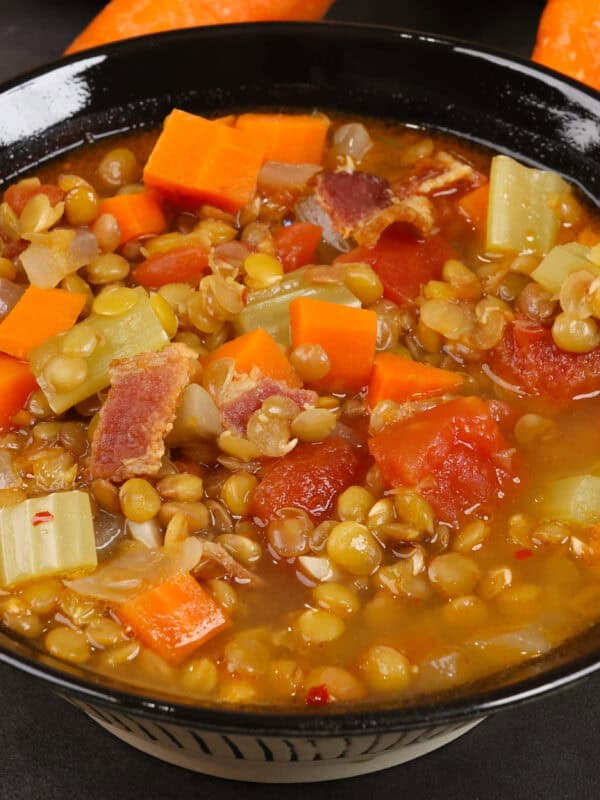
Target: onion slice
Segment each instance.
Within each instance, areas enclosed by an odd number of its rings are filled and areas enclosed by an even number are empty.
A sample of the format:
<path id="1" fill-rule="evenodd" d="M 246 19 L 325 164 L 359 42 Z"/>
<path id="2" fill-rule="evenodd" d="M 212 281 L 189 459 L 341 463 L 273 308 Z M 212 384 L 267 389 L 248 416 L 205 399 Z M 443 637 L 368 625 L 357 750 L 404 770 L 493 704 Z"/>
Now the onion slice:
<path id="1" fill-rule="evenodd" d="M 258 176 L 258 188 L 263 191 L 301 191 L 317 173 L 321 171 L 322 167 L 312 164 L 293 164 L 269 161 L 262 166 Z"/>
<path id="2" fill-rule="evenodd" d="M 346 156 L 350 156 L 353 160 L 360 162 L 373 146 L 373 142 L 365 126 L 360 123 L 350 123 L 341 126 L 336 131 L 333 138 L 334 148 L 339 155 Z"/>
<path id="3" fill-rule="evenodd" d="M 351 244 L 340 235 L 335 229 L 331 217 L 328 213 L 319 203 L 314 195 L 310 195 L 297 203 L 295 209 L 299 220 L 321 226 L 323 233 L 323 240 L 331 246 L 341 252 L 348 252 L 351 248 Z"/>

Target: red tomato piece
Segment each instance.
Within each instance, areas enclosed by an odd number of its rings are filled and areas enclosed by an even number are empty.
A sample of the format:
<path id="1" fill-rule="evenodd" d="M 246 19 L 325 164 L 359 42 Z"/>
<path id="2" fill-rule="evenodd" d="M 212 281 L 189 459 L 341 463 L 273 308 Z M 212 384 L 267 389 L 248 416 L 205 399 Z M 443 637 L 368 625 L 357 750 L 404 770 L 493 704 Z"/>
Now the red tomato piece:
<path id="1" fill-rule="evenodd" d="M 273 234 L 277 258 L 282 262 L 285 272 L 289 272 L 300 268 L 310 263 L 314 263 L 316 250 L 322 238 L 322 230 L 320 226 L 305 222 L 301 222 L 282 227 Z"/>
<path id="2" fill-rule="evenodd" d="M 513 488 L 517 474 L 516 451 L 508 445 L 484 401 L 476 396 L 454 400 L 387 427 L 370 440 L 369 448 L 380 468 L 387 484 L 393 487 L 404 486 L 417 487 L 444 522 L 455 523 L 467 511 L 475 507 L 493 508 Z"/>
<path id="3" fill-rule="evenodd" d="M 47 185 L 43 184 L 39 186 L 27 186 L 14 185 L 9 187 L 4 194 L 3 200 L 8 203 L 16 214 L 20 215 L 28 201 L 34 196 L 38 194 L 45 194 L 48 198 L 51 206 L 54 206 L 63 199 L 64 193 L 59 187 L 52 185 Z"/>
<path id="4" fill-rule="evenodd" d="M 542 396 L 563 403 L 581 396 L 600 391 L 600 348 L 587 353 L 578 354 L 560 350 L 553 341 L 550 330 L 535 323 L 517 319 L 512 325 L 508 326 L 502 341 L 489 355 L 488 364 L 493 373 L 522 393 L 528 396 Z"/>
<path id="5" fill-rule="evenodd" d="M 407 226 L 393 225 L 384 232 L 374 248 L 359 247 L 336 258 L 334 263 L 367 262 L 379 276 L 383 284 L 385 296 L 400 305 L 410 303 L 418 296 L 421 286 L 431 280 L 436 280 L 441 277 L 443 265 L 448 259 L 456 258 L 457 254 L 447 241 L 438 235 L 425 238 L 416 238 L 414 233 Z"/>
<path id="6" fill-rule="evenodd" d="M 332 437 L 316 445 L 300 444 L 289 454 L 275 461 L 267 468 L 261 481 L 253 493 L 250 500 L 251 512 L 265 522 L 272 520 L 281 509 L 288 507 L 302 508 L 315 520 L 322 518 L 330 509 L 338 494 L 355 481 L 359 467 L 359 460 L 355 449 L 346 441 L 337 437 Z"/>
<path id="7" fill-rule="evenodd" d="M 157 288 L 170 283 L 197 283 L 208 267 L 208 252 L 201 247 L 193 246 L 168 251 L 150 256 L 146 261 L 142 263 L 133 271 L 132 276 L 137 283 L 147 288 Z"/>
<path id="8" fill-rule="evenodd" d="M 308 706 L 324 706 L 329 704 L 330 700 L 329 690 L 325 684 L 321 685 L 315 686 L 309 688 L 306 694 L 305 703 Z"/>

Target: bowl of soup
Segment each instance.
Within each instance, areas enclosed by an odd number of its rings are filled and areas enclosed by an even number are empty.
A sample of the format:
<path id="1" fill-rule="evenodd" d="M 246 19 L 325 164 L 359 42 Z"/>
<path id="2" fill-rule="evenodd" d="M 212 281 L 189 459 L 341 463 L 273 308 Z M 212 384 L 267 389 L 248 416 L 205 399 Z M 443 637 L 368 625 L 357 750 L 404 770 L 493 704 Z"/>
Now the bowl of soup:
<path id="1" fill-rule="evenodd" d="M 223 777 L 264 781 L 309 781 L 351 776 L 398 764 L 449 742 L 494 711 L 569 684 L 597 669 L 600 604 L 600 441 L 596 437 L 600 384 L 600 216 L 596 204 L 600 175 L 600 104 L 596 94 L 540 68 L 465 44 L 395 30 L 337 25 L 270 25 L 200 29 L 136 40 L 84 53 L 9 84 L 0 91 L 0 380 L 0 659 L 41 678 L 122 740 L 176 764 Z"/>

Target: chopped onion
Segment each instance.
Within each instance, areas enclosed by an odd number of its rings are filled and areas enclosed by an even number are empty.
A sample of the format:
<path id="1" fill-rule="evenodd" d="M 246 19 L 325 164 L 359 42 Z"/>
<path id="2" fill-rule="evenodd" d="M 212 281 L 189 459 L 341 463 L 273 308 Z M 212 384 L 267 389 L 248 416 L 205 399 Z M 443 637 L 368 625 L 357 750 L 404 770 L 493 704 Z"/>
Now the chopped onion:
<path id="1" fill-rule="evenodd" d="M 273 191 L 298 191 L 304 188 L 315 175 L 322 170 L 322 167 L 312 164 L 291 164 L 272 161 L 268 161 L 262 167 L 258 176 L 258 186 L 260 190 Z"/>
<path id="2" fill-rule="evenodd" d="M 325 209 L 321 206 L 313 194 L 297 203 L 295 208 L 298 219 L 320 226 L 323 232 L 323 240 L 334 248 L 341 252 L 348 252 L 351 248 L 351 244 L 346 240 L 335 230 L 332 219 Z"/>
<path id="3" fill-rule="evenodd" d="M 94 516 L 93 524 L 94 528 L 97 555 L 100 561 L 107 558 L 115 549 L 118 544 L 125 536 L 125 525 L 123 517 L 111 514 L 99 509 Z"/>
<path id="4" fill-rule="evenodd" d="M 334 148 L 339 155 L 349 156 L 356 161 L 361 161 L 373 146 L 373 142 L 365 126 L 360 123 L 349 123 L 338 128 L 335 133 L 333 138 Z"/>
<path id="5" fill-rule="evenodd" d="M 214 251 L 216 256 L 237 269 L 241 269 L 247 256 L 251 253 L 251 249 L 243 242 L 237 240 L 224 243 L 216 247 Z"/>
<path id="6" fill-rule="evenodd" d="M 10 454 L 4 450 L 0 450 L 0 489 L 9 489 L 18 488 L 20 484 L 19 480 L 12 466 L 12 460 Z"/>
<path id="7" fill-rule="evenodd" d="M 364 445 L 364 441 L 357 434 L 354 429 L 340 422 L 338 422 L 331 434 L 331 436 L 342 438 L 354 447 L 360 447 Z"/>
<path id="8" fill-rule="evenodd" d="M 347 268 L 347 264 L 332 264 L 330 265 L 312 265 L 305 268 L 304 273 L 306 280 L 312 284 L 322 285 L 335 284 L 344 284 Z"/>
<path id="9" fill-rule="evenodd" d="M 31 284 L 43 288 L 52 288 L 68 275 L 89 264 L 99 252 L 96 236 L 89 231 L 81 229 L 76 231 L 64 229 L 56 229 L 48 233 L 37 233 L 27 236 L 31 243 L 20 255 L 21 262 Z"/>
<path id="10" fill-rule="evenodd" d="M 547 652 L 552 649 L 552 645 L 548 638 L 537 628 L 532 625 L 522 629 L 510 631 L 473 640 L 471 644 L 478 649 L 487 649 L 511 651 L 523 657 L 534 657 Z"/>
<path id="11" fill-rule="evenodd" d="M 179 546 L 170 548 L 168 554 L 161 549 L 151 549 L 139 542 L 127 541 L 121 544 L 116 555 L 98 567 L 93 574 L 64 583 L 70 588 L 82 595 L 117 603 L 125 602 L 134 595 L 179 574 L 192 571 L 202 559 L 203 543 L 198 538 L 190 537 Z"/>
<path id="12" fill-rule="evenodd" d="M 163 542 L 163 538 L 161 528 L 158 519 L 154 518 L 144 522 L 134 522 L 130 520 L 127 521 L 127 528 L 132 538 L 149 548 L 159 548 Z"/>
<path id="13" fill-rule="evenodd" d="M 186 445 L 195 440 L 214 438 L 220 434 L 222 430 L 221 416 L 210 394 L 202 387 L 196 384 L 191 384 L 184 391 L 174 424 L 173 429 L 169 436 L 168 441 L 169 446 L 173 447 Z"/>
<path id="14" fill-rule="evenodd" d="M 5 278 L 0 278 L 0 321 L 11 311 L 23 294 L 25 290 L 25 286 L 20 285 Z"/>
<path id="15" fill-rule="evenodd" d="M 74 271 L 88 265 L 99 254 L 99 246 L 95 235 L 91 231 L 84 229 L 78 229 L 70 245 L 68 252 L 68 257 L 72 266 Z"/>

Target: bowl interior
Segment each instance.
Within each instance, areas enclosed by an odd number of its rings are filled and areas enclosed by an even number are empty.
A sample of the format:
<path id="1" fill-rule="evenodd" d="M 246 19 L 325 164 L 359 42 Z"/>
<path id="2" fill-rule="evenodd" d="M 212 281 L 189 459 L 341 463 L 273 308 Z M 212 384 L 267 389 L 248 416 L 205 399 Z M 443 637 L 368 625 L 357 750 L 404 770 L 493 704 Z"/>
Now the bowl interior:
<path id="1" fill-rule="evenodd" d="M 245 108 L 320 108 L 378 116 L 452 133 L 531 163 L 556 170 L 578 186 L 594 204 L 600 199 L 600 95 L 546 70 L 472 45 L 399 30 L 341 24 L 292 24 L 287 23 L 217 27 L 163 34 L 97 49 L 46 68 L 0 87 L 0 184 L 79 145 L 120 131 L 156 126 L 174 106 L 200 113 Z M 0 659 L 52 681 L 56 686 L 148 714 L 167 714 L 222 729 L 309 731 L 314 734 L 342 731 L 387 730 L 483 714 L 567 684 L 600 668 L 600 627 L 595 627 L 548 655 L 480 683 L 442 695 L 423 698 L 416 705 L 383 707 L 375 714 L 360 707 L 318 715 L 308 712 L 292 716 L 260 709 L 238 712 L 178 705 L 167 698 L 146 697 L 143 691 L 102 679 L 79 668 L 67 667 L 0 632 Z"/>

